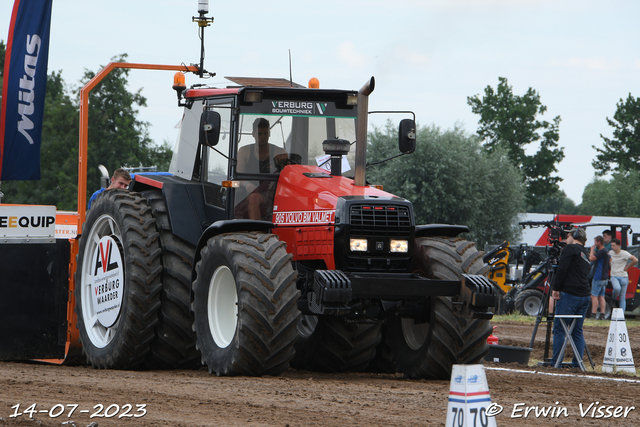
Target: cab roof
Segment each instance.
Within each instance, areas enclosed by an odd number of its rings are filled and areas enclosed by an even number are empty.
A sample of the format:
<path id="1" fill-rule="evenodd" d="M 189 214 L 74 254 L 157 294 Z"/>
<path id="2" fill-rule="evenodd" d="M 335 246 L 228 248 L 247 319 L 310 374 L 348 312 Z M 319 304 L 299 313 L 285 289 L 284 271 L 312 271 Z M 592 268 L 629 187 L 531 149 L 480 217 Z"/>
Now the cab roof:
<path id="1" fill-rule="evenodd" d="M 240 86 L 245 87 L 268 87 L 291 88 L 307 88 L 304 86 L 286 79 L 281 78 L 243 77 L 228 77 L 227 75 L 226 79 Z"/>
<path id="2" fill-rule="evenodd" d="M 225 78 L 236 85 L 228 86 L 224 88 L 193 87 L 185 92 L 185 98 L 195 98 L 212 96 L 231 95 L 238 94 L 243 88 L 255 88 L 266 89 L 270 88 L 293 89 L 305 89 L 307 87 L 283 78 L 249 77 L 232 77 L 226 76 Z"/>
<path id="3" fill-rule="evenodd" d="M 219 97 L 229 95 L 237 95 L 246 90 L 248 91 L 259 90 L 272 96 L 285 96 L 294 99 L 303 99 L 319 97 L 329 99 L 334 99 L 339 102 L 344 98 L 345 94 L 357 94 L 357 91 L 351 90 L 323 89 L 312 89 L 286 79 L 280 78 L 248 77 L 224 77 L 236 85 L 231 85 L 224 88 L 217 88 L 198 86 L 187 89 L 184 93 L 184 98 L 189 99 L 215 97 Z"/>

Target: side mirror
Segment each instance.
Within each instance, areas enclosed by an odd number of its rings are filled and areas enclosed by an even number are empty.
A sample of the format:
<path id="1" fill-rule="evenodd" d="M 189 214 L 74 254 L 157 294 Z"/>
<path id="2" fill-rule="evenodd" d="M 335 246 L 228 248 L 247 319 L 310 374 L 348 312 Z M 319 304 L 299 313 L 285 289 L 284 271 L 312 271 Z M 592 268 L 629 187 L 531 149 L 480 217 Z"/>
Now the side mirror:
<path id="1" fill-rule="evenodd" d="M 416 146 L 416 126 L 414 120 L 408 119 L 403 119 L 399 125 L 399 149 L 402 153 L 407 154 L 414 153 Z"/>
<path id="2" fill-rule="evenodd" d="M 206 110 L 202 113 L 200 122 L 199 143 L 211 147 L 212 147 L 218 144 L 221 124 L 221 117 L 219 113 L 215 111 Z"/>

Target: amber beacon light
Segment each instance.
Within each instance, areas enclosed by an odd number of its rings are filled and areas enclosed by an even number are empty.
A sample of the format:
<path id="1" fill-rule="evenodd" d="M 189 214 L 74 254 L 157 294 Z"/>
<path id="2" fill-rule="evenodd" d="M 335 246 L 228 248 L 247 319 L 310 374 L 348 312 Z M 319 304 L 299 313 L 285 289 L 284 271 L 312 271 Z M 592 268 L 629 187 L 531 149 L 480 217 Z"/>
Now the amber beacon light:
<path id="1" fill-rule="evenodd" d="M 185 77 L 184 73 L 183 73 L 179 71 L 174 74 L 174 82 L 172 88 L 176 91 L 179 105 L 180 105 L 181 97 L 182 93 L 186 88 Z"/>

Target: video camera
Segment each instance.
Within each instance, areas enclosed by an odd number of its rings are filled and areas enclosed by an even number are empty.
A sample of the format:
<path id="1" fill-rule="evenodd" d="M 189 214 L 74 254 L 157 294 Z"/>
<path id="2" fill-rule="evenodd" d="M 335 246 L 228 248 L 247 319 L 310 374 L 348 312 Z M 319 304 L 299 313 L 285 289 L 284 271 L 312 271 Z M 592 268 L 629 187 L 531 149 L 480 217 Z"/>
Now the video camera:
<path id="1" fill-rule="evenodd" d="M 556 219 L 551 221 L 527 221 L 518 223 L 524 228 L 529 227 L 531 228 L 544 227 L 548 228 L 548 234 L 547 239 L 548 243 L 546 247 L 548 258 L 551 262 L 552 266 L 556 266 L 558 263 L 560 254 L 562 247 L 566 244 L 565 240 L 567 236 L 567 232 L 573 229 L 573 223 Z"/>

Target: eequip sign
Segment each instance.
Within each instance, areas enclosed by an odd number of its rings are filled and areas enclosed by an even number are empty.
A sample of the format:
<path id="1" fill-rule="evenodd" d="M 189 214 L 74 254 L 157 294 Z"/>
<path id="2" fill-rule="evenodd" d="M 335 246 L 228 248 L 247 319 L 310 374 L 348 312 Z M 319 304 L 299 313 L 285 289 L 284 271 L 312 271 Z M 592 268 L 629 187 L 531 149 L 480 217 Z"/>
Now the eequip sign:
<path id="1" fill-rule="evenodd" d="M 55 237 L 56 206 L 4 205 L 0 204 L 0 237 L 9 238 L 39 238 L 43 237 L 50 238 Z"/>

